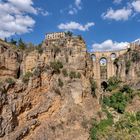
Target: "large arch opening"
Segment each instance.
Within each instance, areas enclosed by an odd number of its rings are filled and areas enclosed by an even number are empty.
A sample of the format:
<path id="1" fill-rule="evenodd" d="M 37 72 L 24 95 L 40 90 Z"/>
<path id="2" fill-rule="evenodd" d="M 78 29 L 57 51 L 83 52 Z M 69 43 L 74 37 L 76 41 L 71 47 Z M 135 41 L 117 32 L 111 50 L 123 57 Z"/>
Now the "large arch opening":
<path id="1" fill-rule="evenodd" d="M 102 87 L 103 91 L 107 91 L 106 90 L 108 86 L 107 82 L 103 81 L 101 84 L 101 89 Z"/>
<path id="2" fill-rule="evenodd" d="M 103 80 L 107 80 L 107 59 L 103 57 L 103 58 L 100 59 L 100 78 L 103 82 Z"/>

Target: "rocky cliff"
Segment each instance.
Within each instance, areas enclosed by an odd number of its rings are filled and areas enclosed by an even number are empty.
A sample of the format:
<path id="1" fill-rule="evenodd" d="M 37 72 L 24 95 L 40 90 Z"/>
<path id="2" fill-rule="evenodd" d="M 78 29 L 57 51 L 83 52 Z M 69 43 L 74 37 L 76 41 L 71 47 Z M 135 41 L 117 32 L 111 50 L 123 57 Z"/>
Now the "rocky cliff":
<path id="1" fill-rule="evenodd" d="M 35 50 L 29 53 L 23 51 L 22 53 L 10 45 L 2 41 L 0 43 L 0 139 L 3 140 L 65 140 L 71 139 L 74 140 L 85 140 L 89 138 L 89 130 L 92 119 L 100 109 L 100 106 L 97 99 L 93 98 L 91 84 L 91 80 L 94 76 L 92 70 L 93 65 L 90 57 L 86 50 L 86 46 L 84 42 L 81 38 L 77 37 L 70 37 L 69 39 L 59 40 L 54 43 L 48 45 L 45 39 L 42 45 L 41 51 Z"/>
<path id="2" fill-rule="evenodd" d="M 118 77 L 122 77 L 122 80 L 128 83 L 129 84 L 133 85 L 136 89 L 140 89 L 140 82 L 139 84 L 140 78 L 140 46 L 138 45 L 134 45 L 130 47 L 126 53 L 122 55 L 114 61 L 114 65 L 116 66 L 116 76 Z M 122 74 L 123 76 L 123 77 L 121 76 Z"/>
<path id="3" fill-rule="evenodd" d="M 80 36 L 74 37 L 69 36 L 69 37 L 50 41 L 44 40 L 40 48 L 30 51 L 26 50 L 22 51 L 10 44 L 0 40 L 0 140 L 70 140 L 68 139 L 77 140 L 89 140 L 89 134 L 92 122 L 92 118 L 98 118 L 106 117 L 102 111 L 99 101 L 100 92 L 95 93 L 95 86 L 93 68 L 94 64 L 89 54 L 86 49 L 86 45 L 84 41 Z M 131 85 L 136 89 L 140 89 L 140 60 L 140 54 L 139 45 L 134 48 L 129 49 L 127 53 L 114 60 L 114 64 L 116 67 L 116 76 L 119 77 L 124 76 L 122 80 Z M 128 107 L 132 110 L 134 108 Z"/>

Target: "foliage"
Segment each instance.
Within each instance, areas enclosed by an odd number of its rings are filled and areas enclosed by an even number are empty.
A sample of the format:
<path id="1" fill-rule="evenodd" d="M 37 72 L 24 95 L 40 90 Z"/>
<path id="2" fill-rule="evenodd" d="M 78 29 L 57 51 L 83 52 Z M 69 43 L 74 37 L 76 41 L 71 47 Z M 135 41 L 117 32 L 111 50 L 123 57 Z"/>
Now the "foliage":
<path id="1" fill-rule="evenodd" d="M 58 86 L 62 88 L 64 84 L 62 80 L 59 78 L 58 81 Z"/>
<path id="2" fill-rule="evenodd" d="M 117 66 L 118 66 L 119 58 L 116 58 L 114 61 L 114 65 Z"/>
<path id="3" fill-rule="evenodd" d="M 24 74 L 22 80 L 24 83 L 28 83 L 28 82 L 31 76 L 32 78 L 33 74 L 31 72 L 27 72 L 26 74 L 25 72 L 25 76 Z"/>
<path id="4" fill-rule="evenodd" d="M 130 102 L 133 98 L 134 94 L 133 96 L 133 91 L 128 85 L 124 85 L 122 89 L 118 92 L 114 93 L 114 94 L 108 97 L 104 96 L 103 101 L 104 104 L 115 109 L 118 113 L 124 113 L 125 109 L 126 106 L 128 102 Z"/>
<path id="5" fill-rule="evenodd" d="M 100 135 L 100 133 L 106 132 L 106 130 L 108 127 L 113 125 L 113 120 L 111 115 L 109 115 L 111 116 L 107 115 L 107 119 L 105 119 L 101 120 L 98 124 L 95 118 L 93 121 L 92 127 L 90 131 L 90 136 L 91 140 L 97 140 L 98 139 L 98 135 Z"/>
<path id="6" fill-rule="evenodd" d="M 8 84 L 13 85 L 15 84 L 15 81 L 11 78 L 7 78 L 6 81 Z"/>
<path id="7" fill-rule="evenodd" d="M 41 73 L 41 72 L 40 68 L 36 68 L 33 73 L 34 76 L 39 77 Z"/>
<path id="8" fill-rule="evenodd" d="M 90 79 L 91 89 L 91 93 L 94 97 L 95 95 L 95 93 L 97 86 L 96 82 L 92 79 Z"/>
<path id="9" fill-rule="evenodd" d="M 125 69 L 126 74 L 128 74 L 129 70 L 130 70 L 131 62 L 132 61 L 128 60 L 125 62 L 126 70 Z"/>
<path id="10" fill-rule="evenodd" d="M 11 44 L 16 45 L 17 43 L 17 41 L 12 38 L 10 42 Z"/>
<path id="11" fill-rule="evenodd" d="M 20 50 L 25 50 L 26 48 L 26 44 L 23 42 L 21 38 L 20 38 L 18 42 L 18 46 Z"/>
<path id="12" fill-rule="evenodd" d="M 75 71 L 71 71 L 69 75 L 70 78 L 73 79 L 77 77 L 76 74 L 76 72 Z"/>
<path id="13" fill-rule="evenodd" d="M 140 112 L 139 110 L 136 114 L 136 117 L 137 121 L 140 121 Z"/>
<path id="14" fill-rule="evenodd" d="M 76 78 L 80 79 L 81 78 L 81 74 L 78 72 L 76 76 Z"/>
<path id="15" fill-rule="evenodd" d="M 120 82 L 120 78 L 119 80 L 118 78 L 114 76 L 110 78 L 109 77 L 108 84 L 107 91 L 111 91 L 115 89 L 119 86 Z"/>
<path id="16" fill-rule="evenodd" d="M 109 97 L 104 97 L 103 99 L 103 103 L 108 106 L 113 108 L 119 113 L 124 113 L 127 101 L 127 99 L 125 95 L 120 92 L 118 92 Z"/>
<path id="17" fill-rule="evenodd" d="M 53 70 L 53 73 L 58 74 L 60 73 L 60 69 L 64 68 L 63 67 L 63 66 L 62 62 L 58 61 L 53 61 L 55 62 L 51 62 L 50 65 Z"/>
<path id="18" fill-rule="evenodd" d="M 140 55 L 138 51 L 136 51 L 132 53 L 132 61 L 135 62 L 139 62 L 140 60 Z"/>
<path id="19" fill-rule="evenodd" d="M 53 50 L 54 54 L 56 54 L 60 52 L 61 51 L 59 47 L 55 46 L 54 45 Z"/>
<path id="20" fill-rule="evenodd" d="M 75 71 L 71 71 L 69 75 L 70 78 L 72 79 L 76 78 L 80 79 L 81 78 L 81 74 L 78 72 L 76 73 Z"/>
<path id="21" fill-rule="evenodd" d="M 42 44 L 39 44 L 36 48 L 39 54 L 42 54 L 43 52 Z"/>
<path id="22" fill-rule="evenodd" d="M 66 32 L 66 35 L 70 37 L 72 37 L 73 33 L 71 31 L 67 31 L 69 32 Z"/>
<path id="23" fill-rule="evenodd" d="M 63 69 L 62 72 L 65 78 L 66 77 L 68 76 L 68 73 L 66 69 Z"/>
<path id="24" fill-rule="evenodd" d="M 84 40 L 83 39 L 81 35 L 78 35 L 78 39 L 80 40 Z"/>

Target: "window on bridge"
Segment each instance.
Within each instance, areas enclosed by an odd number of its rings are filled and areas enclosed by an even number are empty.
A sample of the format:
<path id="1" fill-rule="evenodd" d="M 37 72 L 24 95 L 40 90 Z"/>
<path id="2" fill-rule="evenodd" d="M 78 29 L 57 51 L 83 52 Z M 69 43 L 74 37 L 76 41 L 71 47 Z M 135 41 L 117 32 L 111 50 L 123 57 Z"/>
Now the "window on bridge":
<path id="1" fill-rule="evenodd" d="M 117 56 L 115 55 L 117 54 L 113 53 L 111 55 L 111 60 L 115 60 Z"/>
<path id="2" fill-rule="evenodd" d="M 105 58 L 101 58 L 100 61 L 100 79 L 102 80 L 106 80 L 107 78 L 107 59 Z"/>
<path id="3" fill-rule="evenodd" d="M 96 61 L 96 57 L 93 53 L 91 56 L 93 61 Z"/>

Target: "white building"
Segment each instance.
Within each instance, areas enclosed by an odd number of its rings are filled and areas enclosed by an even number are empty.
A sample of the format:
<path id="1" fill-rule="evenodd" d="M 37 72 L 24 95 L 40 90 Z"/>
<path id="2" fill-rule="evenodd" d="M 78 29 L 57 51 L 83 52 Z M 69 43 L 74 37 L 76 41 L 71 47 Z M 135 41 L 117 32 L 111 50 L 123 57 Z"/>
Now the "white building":
<path id="1" fill-rule="evenodd" d="M 49 40 L 55 40 L 59 39 L 64 38 L 66 37 L 66 33 L 64 32 L 57 32 L 55 33 L 50 33 L 46 34 L 46 39 Z"/>

